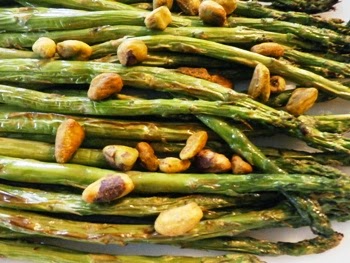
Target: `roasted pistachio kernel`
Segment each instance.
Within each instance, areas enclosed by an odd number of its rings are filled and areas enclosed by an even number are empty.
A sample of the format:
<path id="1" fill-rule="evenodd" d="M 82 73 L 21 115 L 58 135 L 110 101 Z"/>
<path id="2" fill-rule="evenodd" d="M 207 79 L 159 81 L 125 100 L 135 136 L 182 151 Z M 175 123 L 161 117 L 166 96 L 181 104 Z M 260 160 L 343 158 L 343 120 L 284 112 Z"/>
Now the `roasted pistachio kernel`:
<path id="1" fill-rule="evenodd" d="M 311 108 L 313 106 L 317 99 L 318 95 L 318 90 L 315 88 L 297 88 L 292 92 L 291 97 L 290 97 L 286 106 L 286 110 L 293 115 L 297 116 L 301 115 Z"/>
<path id="2" fill-rule="evenodd" d="M 174 157 L 165 157 L 167 158 L 160 159 L 159 162 L 159 169 L 161 172 L 168 173 L 177 173 L 182 172 L 186 170 L 190 167 L 191 163 L 189 160 L 182 160 L 178 158 Z"/>
<path id="3" fill-rule="evenodd" d="M 227 15 L 230 15 L 231 14 L 236 10 L 237 6 L 237 0 L 212 0 L 219 4 L 224 8 Z"/>
<path id="4" fill-rule="evenodd" d="M 212 0 L 208 0 L 202 2 L 199 7 L 199 16 L 202 21 L 207 24 L 215 26 L 222 26 L 225 24 L 227 15 L 225 10 L 221 5 L 216 2 Z"/>
<path id="5" fill-rule="evenodd" d="M 161 6 L 165 6 L 170 10 L 172 9 L 173 5 L 173 0 L 153 0 L 152 2 L 152 6 L 153 10 Z"/>
<path id="6" fill-rule="evenodd" d="M 206 131 L 199 131 L 194 133 L 187 139 L 185 147 L 182 149 L 179 155 L 181 160 L 189 159 L 193 158 L 196 155 L 204 148 L 208 139 L 208 135 Z"/>
<path id="7" fill-rule="evenodd" d="M 200 7 L 201 0 L 176 0 L 176 2 L 179 7 L 184 14 L 192 16 L 198 15 L 199 5 Z"/>
<path id="8" fill-rule="evenodd" d="M 110 145 L 105 147 L 104 146 L 103 153 L 105 158 L 110 165 L 114 168 L 121 171 L 128 171 L 132 169 L 135 164 L 137 160 L 139 155 L 138 151 L 134 148 L 122 145 Z"/>
<path id="9" fill-rule="evenodd" d="M 199 223 L 203 216 L 203 213 L 200 207 L 195 202 L 191 202 L 191 203 L 178 207 L 167 210 L 160 213 L 155 222 L 155 230 L 160 234 L 167 236 L 177 236 L 182 235 L 190 231 L 196 227 Z"/>
<path id="10" fill-rule="evenodd" d="M 45 37 L 41 37 L 33 44 L 32 48 L 33 52 L 42 58 L 51 58 L 55 56 L 56 52 L 56 44 L 52 39 Z"/>
<path id="11" fill-rule="evenodd" d="M 151 145 L 146 142 L 141 142 L 136 145 L 136 149 L 138 150 L 139 154 L 139 158 L 141 162 L 141 165 L 147 169 L 149 171 L 157 171 L 159 166 L 159 161 L 157 157 L 154 152 L 153 147 L 152 149 Z"/>
<path id="12" fill-rule="evenodd" d="M 147 58 L 148 54 L 148 49 L 146 45 L 143 41 L 135 39 L 126 39 L 118 46 L 117 53 L 118 59 L 121 64 L 125 66 L 131 66 L 139 63 L 143 61 Z"/>
<path id="13" fill-rule="evenodd" d="M 254 99 L 258 99 L 264 102 L 268 101 L 268 100 L 270 96 L 270 73 L 268 68 L 264 65 L 260 63 L 259 62 L 255 68 L 250 84 L 248 88 L 248 94 Z"/>
<path id="14" fill-rule="evenodd" d="M 96 101 L 102 100 L 107 98 L 114 94 L 118 93 L 122 90 L 123 84 L 123 82 L 121 76 L 115 73 L 102 73 L 93 78 L 90 84 L 87 95 L 89 99 Z"/>
<path id="15" fill-rule="evenodd" d="M 269 42 L 265 42 L 267 43 L 263 43 L 255 45 L 251 48 L 251 50 L 252 52 L 260 54 L 265 56 L 274 57 L 278 58 L 283 56 L 285 51 L 285 48 L 281 45 L 277 43 Z"/>
<path id="16" fill-rule="evenodd" d="M 273 93 L 278 93 L 284 91 L 286 88 L 286 82 L 284 78 L 280 76 L 275 75 L 270 78 L 270 92 Z"/>
<path id="17" fill-rule="evenodd" d="M 209 80 L 211 79 L 211 75 L 209 73 L 206 68 L 202 68 L 186 67 L 180 67 L 176 69 L 176 71 L 181 73 L 184 74 L 198 78 L 205 79 L 205 80 Z"/>
<path id="18" fill-rule="evenodd" d="M 122 197 L 130 193 L 134 189 L 134 185 L 132 181 L 128 175 L 119 173 L 121 174 L 114 174 L 108 175 L 98 180 L 91 184 L 84 190 L 82 194 L 82 198 L 85 202 L 90 203 L 95 203 L 110 202 L 114 200 Z"/>
<path id="19" fill-rule="evenodd" d="M 195 159 L 195 163 L 197 168 L 202 171 L 205 172 L 217 173 L 226 172 L 230 170 L 231 170 L 231 163 L 229 159 L 224 155 L 219 153 L 214 152 L 208 149 L 204 149 L 198 153 Z"/>
<path id="20" fill-rule="evenodd" d="M 172 15 L 169 9 L 165 6 L 160 6 L 148 14 L 146 16 L 144 22 L 147 28 L 152 29 L 165 30 L 167 27 L 172 21 Z"/>
<path id="21" fill-rule="evenodd" d="M 84 42 L 77 40 L 67 40 L 57 44 L 57 53 L 63 58 L 68 59 L 72 59 L 84 61 L 89 59 L 92 53 L 92 49 L 89 45 Z"/>
<path id="22" fill-rule="evenodd" d="M 85 137 L 85 133 L 83 128 L 78 122 L 73 119 L 67 119 L 62 122 L 59 126 L 56 133 L 55 144 L 55 158 L 58 163 L 65 163 L 69 161 L 78 149 L 83 141 Z"/>
<path id="23" fill-rule="evenodd" d="M 233 174 L 247 174 L 252 172 L 253 171 L 253 167 L 247 162 L 241 158 L 241 157 L 237 155 L 233 155 L 231 159 L 232 171 Z"/>

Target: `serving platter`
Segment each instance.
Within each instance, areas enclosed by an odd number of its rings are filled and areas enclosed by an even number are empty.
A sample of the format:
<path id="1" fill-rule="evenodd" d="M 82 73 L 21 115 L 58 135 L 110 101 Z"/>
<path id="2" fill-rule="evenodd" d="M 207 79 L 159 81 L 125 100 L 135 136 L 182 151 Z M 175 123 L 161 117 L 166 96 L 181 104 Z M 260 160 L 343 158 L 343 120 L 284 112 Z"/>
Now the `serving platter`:
<path id="1" fill-rule="evenodd" d="M 170 246 L 161 246 L 141 244 L 122 247 L 114 245 L 99 246 L 83 244 L 67 241 L 54 241 L 46 240 L 47 242 L 61 246 L 91 252 L 96 252 L 118 254 L 162 255 L 169 254 L 173 255 L 200 256 L 220 255 L 225 253 L 209 251 L 204 251 L 189 249 L 182 249 Z M 289 256 L 267 257 L 259 257 L 263 260 L 270 263 L 318 263 L 341 262 L 347 262 L 350 255 L 350 222 L 341 223 L 335 222 L 331 222 L 335 230 L 344 234 L 344 238 L 340 244 L 335 248 L 321 254 L 296 257 Z M 275 241 L 283 241 L 296 242 L 313 236 L 309 228 L 304 227 L 297 229 L 290 229 L 283 228 L 263 230 L 252 232 L 252 236 Z M 307 113 L 310 114 L 335 113 L 333 114 L 349 113 L 350 106 L 350 102 L 341 99 L 337 99 L 329 102 L 319 104 Z M 288 147 L 292 144 L 295 149 L 306 150 L 309 148 L 302 142 L 281 136 L 273 137 L 266 138 L 257 142 L 263 146 L 265 142 L 271 145 L 271 141 L 276 146 L 284 146 Z M 320 14 L 325 17 L 332 17 L 341 18 L 346 21 L 350 20 L 350 0 L 344 0 L 336 5 L 336 9 L 330 12 Z M 25 261 L 17 261 L 5 259 L 0 259 L 0 263 L 25 263 Z M 342 169 L 350 175 L 350 166 Z"/>

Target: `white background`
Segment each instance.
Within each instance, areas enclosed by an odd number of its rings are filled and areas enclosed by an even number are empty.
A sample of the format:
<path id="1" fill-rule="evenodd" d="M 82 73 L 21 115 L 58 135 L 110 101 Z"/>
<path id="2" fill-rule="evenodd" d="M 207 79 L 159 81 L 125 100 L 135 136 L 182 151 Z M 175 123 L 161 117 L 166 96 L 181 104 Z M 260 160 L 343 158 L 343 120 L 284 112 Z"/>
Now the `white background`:
<path id="1" fill-rule="evenodd" d="M 297 257 L 284 256 L 276 257 L 259 257 L 267 262 L 272 263 L 318 263 L 341 262 L 349 262 L 350 250 L 350 222 L 346 223 L 337 223 L 333 222 L 334 229 L 344 234 L 344 239 L 338 247 L 324 253 L 317 255 L 312 255 Z M 82 247 L 71 242 L 62 241 L 58 243 L 68 247 L 76 247 L 91 252 L 97 252 L 117 254 L 120 253 L 125 254 L 146 254 L 150 255 L 173 254 L 197 256 L 206 255 L 214 255 L 213 253 L 209 252 L 179 249 L 167 246 L 134 245 L 130 245 L 124 248 L 116 246 L 109 246 L 99 247 L 88 245 Z M 285 229 L 276 229 L 272 230 L 258 231 L 255 236 L 266 239 L 284 241 L 291 241 L 293 242 L 312 237 L 308 228 L 302 228 L 297 230 Z M 337 101 L 321 105 L 312 111 L 317 113 L 325 111 L 331 111 L 335 113 L 349 113 L 350 106 L 350 102 L 346 102 L 338 99 Z M 343 0 L 342 2 L 336 5 L 336 10 L 322 15 L 329 17 L 334 17 L 341 18 L 347 21 L 350 19 L 350 0 Z M 3 259 L 2 258 L 1 263 L 14 263 L 19 261 L 14 261 Z M 299 144 L 303 148 L 303 143 L 287 141 L 287 143 Z M 350 176 L 350 167 L 345 170 Z"/>

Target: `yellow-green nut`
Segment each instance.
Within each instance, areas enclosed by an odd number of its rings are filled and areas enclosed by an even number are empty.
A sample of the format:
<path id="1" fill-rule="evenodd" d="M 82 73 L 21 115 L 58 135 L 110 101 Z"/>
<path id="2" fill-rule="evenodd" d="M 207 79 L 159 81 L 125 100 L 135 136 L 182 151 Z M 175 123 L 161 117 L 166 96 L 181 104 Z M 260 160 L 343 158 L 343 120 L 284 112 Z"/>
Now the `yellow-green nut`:
<path id="1" fill-rule="evenodd" d="M 107 162 L 114 168 L 121 171 L 128 171 L 132 169 L 137 160 L 139 156 L 139 152 L 134 148 L 122 145 L 110 145 L 103 148 L 103 154 Z"/>
<path id="2" fill-rule="evenodd" d="M 252 52 L 260 54 L 265 56 L 274 57 L 278 58 L 283 56 L 285 51 L 285 47 L 277 43 L 269 42 L 265 42 L 267 43 L 263 43 L 255 45 L 251 48 L 251 50 Z"/>
<path id="3" fill-rule="evenodd" d="M 52 39 L 45 37 L 41 37 L 33 44 L 32 48 L 33 52 L 42 58 L 51 58 L 55 56 L 56 52 L 56 44 Z"/>
<path id="4" fill-rule="evenodd" d="M 176 0 L 176 3 L 177 5 L 181 10 L 184 14 L 192 16 L 198 15 L 199 7 L 201 3 L 202 0 Z"/>
<path id="5" fill-rule="evenodd" d="M 65 40 L 65 41 L 58 43 L 57 44 L 57 52 L 62 58 L 67 59 L 71 59 L 84 61 L 89 59 L 92 53 L 92 49 L 89 45 L 84 42 L 77 40 Z"/>
<path id="6" fill-rule="evenodd" d="M 108 175 L 94 182 L 85 188 L 82 194 L 82 198 L 85 202 L 90 203 L 101 203 L 110 202 L 114 200 L 122 197 L 130 193 L 134 188 L 133 182 L 129 176 L 125 174 L 121 173 L 114 174 Z"/>
<path id="7" fill-rule="evenodd" d="M 263 101 L 261 102 L 265 102 L 268 101 L 271 92 L 270 87 L 270 73 L 268 68 L 264 65 L 260 63 L 258 63 L 254 71 L 250 84 L 248 88 L 248 93 L 253 99 L 257 99 Z"/>
<path id="8" fill-rule="evenodd" d="M 293 115 L 297 116 L 301 115 L 311 108 L 313 106 L 317 99 L 318 95 L 318 90 L 315 88 L 297 88 L 292 92 L 291 96 L 288 101 L 286 106 L 286 110 Z"/>
<path id="9" fill-rule="evenodd" d="M 118 59 L 121 64 L 125 66 L 131 66 L 139 63 L 143 61 L 147 58 L 148 54 L 148 49 L 146 45 L 143 41 L 135 39 L 126 39 L 118 46 L 117 53 Z"/>
<path id="10" fill-rule="evenodd" d="M 283 77 L 276 75 L 270 77 L 270 92 L 273 93 L 279 93 L 285 90 L 287 85 L 285 79 Z"/>
<path id="11" fill-rule="evenodd" d="M 164 211 L 160 213 L 155 222 L 155 230 L 160 234 L 167 236 L 179 236 L 184 234 L 190 231 L 196 227 L 199 223 L 203 216 L 203 212 L 196 202 L 192 202 L 182 206 L 169 209 Z"/>
<path id="12" fill-rule="evenodd" d="M 231 14 L 235 11 L 237 7 L 237 2 L 239 1 L 235 0 L 211 0 L 217 2 L 219 4 L 224 8 L 227 15 Z"/>
<path id="13" fill-rule="evenodd" d="M 225 9 L 221 5 L 216 2 L 212 0 L 208 0 L 202 2 L 199 7 L 199 16 L 202 21 L 206 24 L 208 24 L 214 26 L 222 26 L 225 24 L 227 15 Z"/>
<path id="14" fill-rule="evenodd" d="M 151 29 L 164 30 L 166 29 L 168 25 L 172 22 L 172 15 L 169 9 L 165 6 L 160 6 L 148 14 L 146 16 L 144 22 L 147 28 Z"/>
<path id="15" fill-rule="evenodd" d="M 161 6 L 165 6 L 170 10 L 172 9 L 173 5 L 173 0 L 153 0 L 152 3 L 152 8 L 155 9 Z"/>

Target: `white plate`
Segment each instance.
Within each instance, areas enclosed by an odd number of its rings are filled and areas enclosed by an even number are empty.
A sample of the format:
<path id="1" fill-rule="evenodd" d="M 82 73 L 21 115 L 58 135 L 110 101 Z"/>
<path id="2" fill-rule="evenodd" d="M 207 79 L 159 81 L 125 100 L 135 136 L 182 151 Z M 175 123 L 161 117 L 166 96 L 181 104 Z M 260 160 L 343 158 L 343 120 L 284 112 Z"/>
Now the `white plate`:
<path id="1" fill-rule="evenodd" d="M 169 254 L 176 255 L 199 256 L 217 255 L 218 253 L 204 251 L 199 251 L 187 249 L 180 249 L 169 246 L 135 245 L 129 245 L 126 247 L 120 247 L 112 245 L 101 247 L 97 246 L 76 244 L 71 242 L 63 241 L 58 241 L 57 244 L 72 248 L 78 248 L 86 251 L 117 254 L 135 254 L 156 255 Z M 350 255 L 350 222 L 342 223 L 333 222 L 333 226 L 335 230 L 344 234 L 344 238 L 339 246 L 322 254 L 296 257 L 287 256 L 271 257 L 259 257 L 267 262 L 272 263 L 318 263 L 341 262 L 347 262 Z M 257 231 L 254 236 L 274 241 L 287 241 L 294 242 L 312 237 L 308 227 L 297 229 L 280 229 Z M 335 113 L 349 113 L 350 105 L 349 101 L 337 100 L 319 106 L 312 111 L 318 113 L 326 110 Z M 335 17 L 344 19 L 346 21 L 350 20 L 350 0 L 342 0 L 342 2 L 336 5 L 336 10 L 321 15 L 329 17 Z M 2 259 L 0 263 L 21 263 L 17 261 Z M 301 143 L 292 141 L 293 144 L 298 143 L 302 149 L 305 146 Z M 350 176 L 350 166 L 344 169 Z M 285 142 L 290 144 L 290 141 Z"/>

